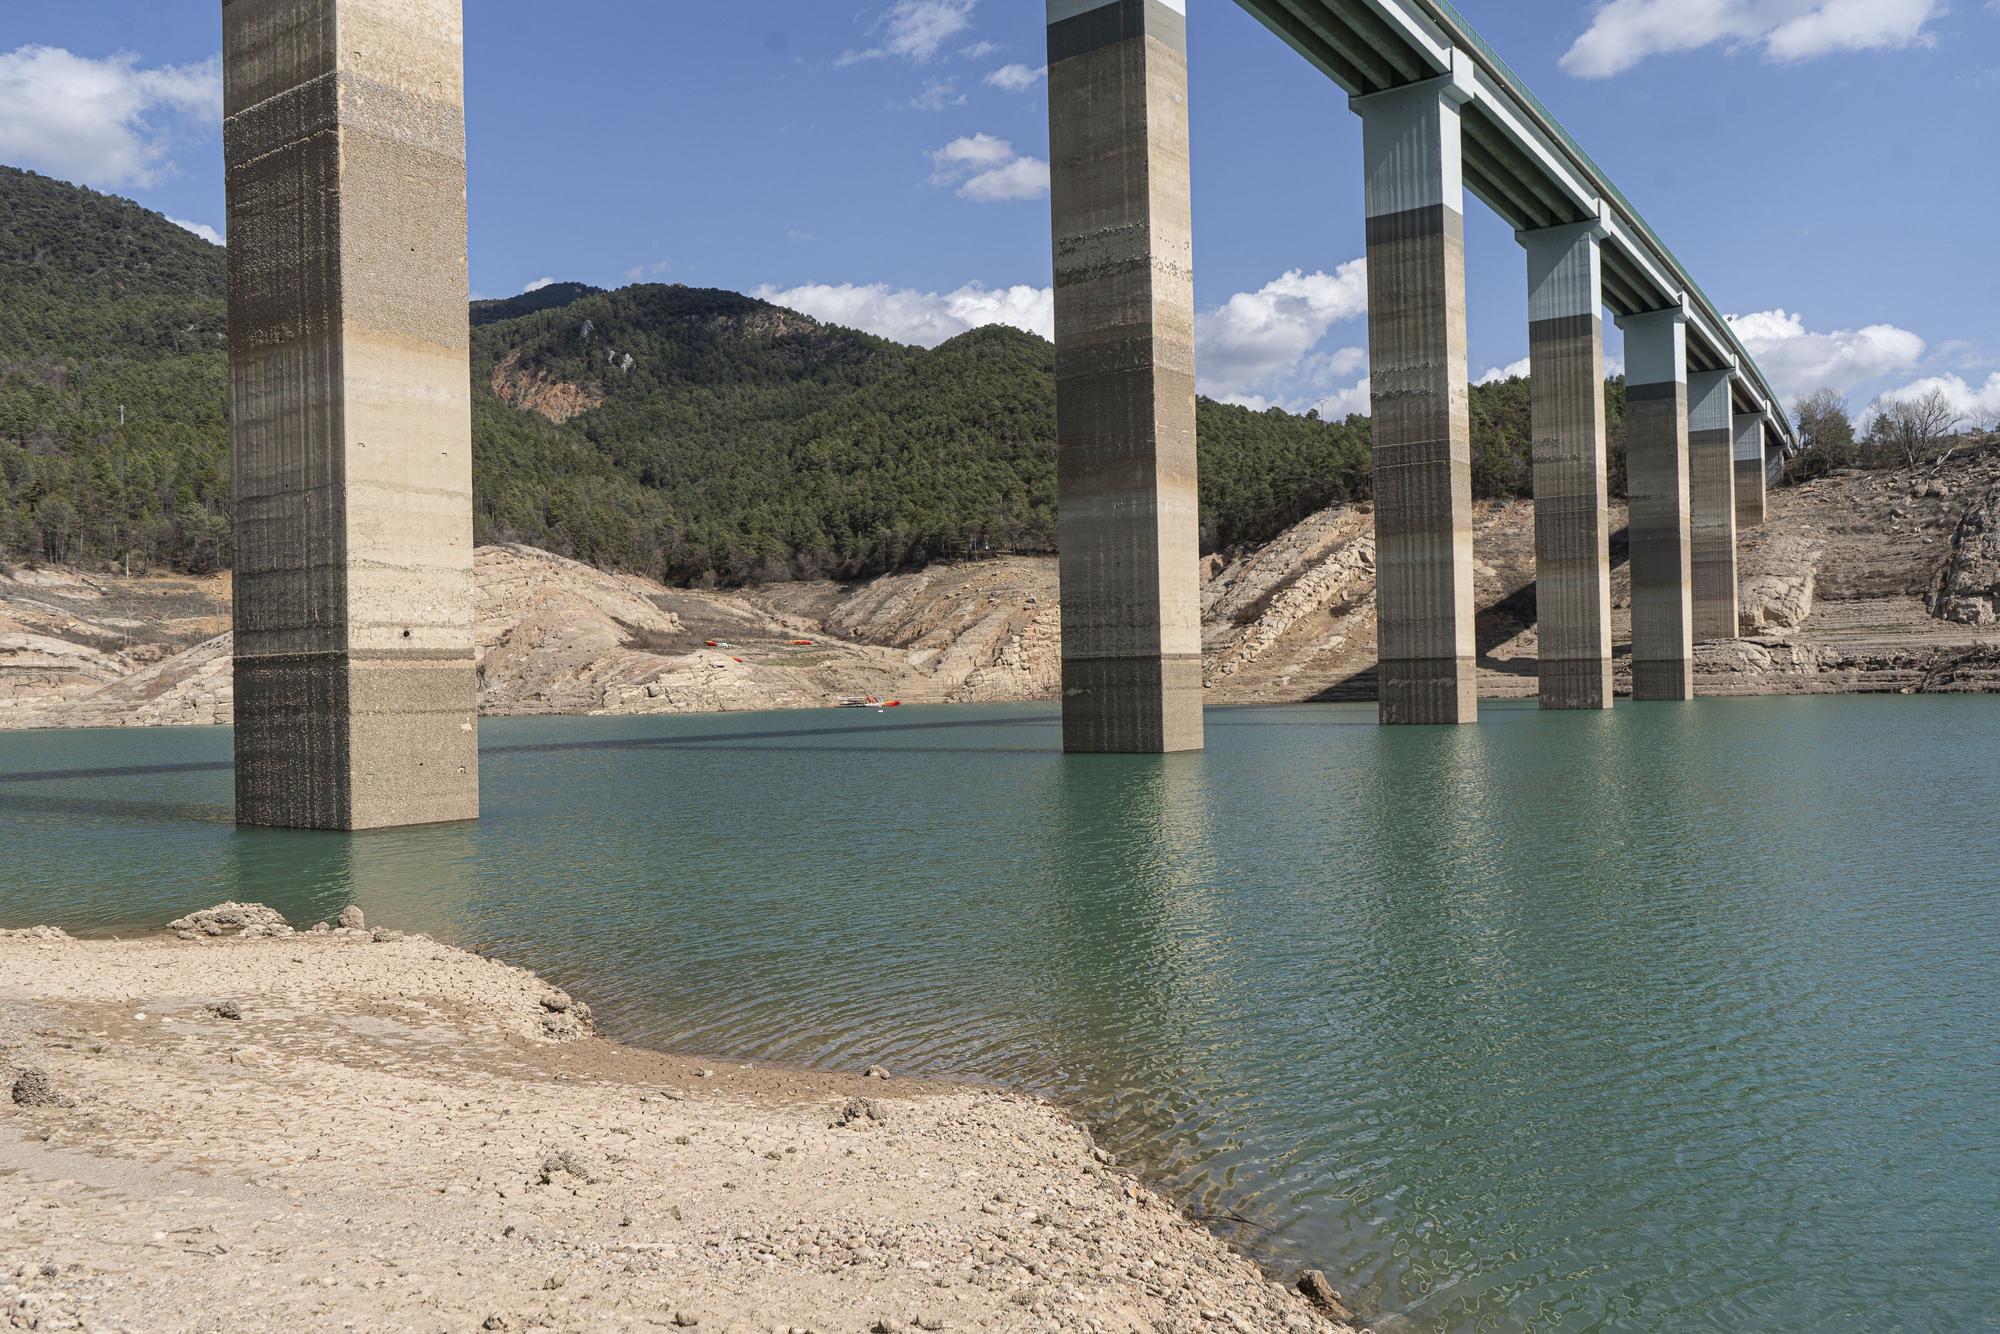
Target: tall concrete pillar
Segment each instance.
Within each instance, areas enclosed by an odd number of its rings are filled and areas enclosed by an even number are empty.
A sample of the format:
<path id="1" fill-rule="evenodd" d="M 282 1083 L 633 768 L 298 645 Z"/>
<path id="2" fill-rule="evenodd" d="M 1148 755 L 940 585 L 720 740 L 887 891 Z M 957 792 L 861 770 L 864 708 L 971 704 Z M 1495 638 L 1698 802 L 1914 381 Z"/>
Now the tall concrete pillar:
<path id="1" fill-rule="evenodd" d="M 1764 418 L 1760 415 L 1745 415 L 1735 418 L 1734 462 L 1736 521 L 1739 529 L 1762 525 L 1766 513 L 1765 442 Z"/>
<path id="2" fill-rule="evenodd" d="M 1200 749 L 1203 743 L 1189 143 L 1184 0 L 1048 0 L 1048 22 L 1063 647 L 1064 746 L 1070 752 L 1164 752 Z"/>
<path id="3" fill-rule="evenodd" d="M 1632 615 L 1633 697 L 1638 700 L 1685 700 L 1693 698 L 1693 630 L 1691 584 L 1691 512 L 1688 455 L 1688 398 L 1685 309 L 1676 308 L 1622 318 L 1627 362 L 1627 412 L 1626 427 Z"/>
<path id="4" fill-rule="evenodd" d="M 1478 709 L 1474 618 L 1460 107 L 1471 98 L 1468 85 L 1449 76 L 1361 98 L 1350 104 L 1363 119 L 1377 554 L 1381 721 L 1390 724 L 1451 724 L 1476 722 Z"/>
<path id="5" fill-rule="evenodd" d="M 237 818 L 249 824 L 348 829 L 461 820 L 478 815 L 461 17 L 460 0 L 223 0 L 233 479 L 237 530 L 235 675 Z"/>
<path id="6" fill-rule="evenodd" d="M 1734 487 L 1733 370 L 1691 373 L 1688 386 L 1689 478 L 1691 513 L 1691 571 L 1695 640 L 1712 643 L 1738 637 L 1738 584 L 1736 566 L 1736 524 Z"/>
<path id="7" fill-rule="evenodd" d="M 1521 234 L 1528 264 L 1536 563 L 1541 705 L 1548 709 L 1608 709 L 1612 707 L 1609 537 L 1602 313 L 1601 224 L 1594 222 Z"/>

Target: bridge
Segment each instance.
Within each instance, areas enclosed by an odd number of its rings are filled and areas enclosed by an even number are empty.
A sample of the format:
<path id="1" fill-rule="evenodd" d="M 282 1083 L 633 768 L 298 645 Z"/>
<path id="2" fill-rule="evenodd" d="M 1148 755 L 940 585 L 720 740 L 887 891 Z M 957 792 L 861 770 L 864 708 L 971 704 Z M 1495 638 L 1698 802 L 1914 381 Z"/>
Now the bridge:
<path id="1" fill-rule="evenodd" d="M 235 612 L 237 818 L 251 824 L 348 829 L 469 819 L 478 814 L 461 0 L 223 0 L 232 432 L 238 547 Z M 1468 191 L 1517 229 L 1528 277 L 1542 705 L 1554 709 L 1609 709 L 1612 695 L 1602 316 L 1608 309 L 1626 334 L 1634 697 L 1691 699 L 1693 643 L 1737 634 L 1737 528 L 1761 521 L 1768 468 L 1797 444 L 1767 380 L 1711 301 L 1607 176 L 1459 14 L 1441 0 L 1236 0 L 1346 92 L 1363 128 L 1383 721 L 1394 725 L 1476 721 L 1463 210 Z M 1064 748 L 1073 752 L 1173 752 L 1202 746 L 1186 0 L 1047 0 L 1059 442 Z"/>
<path id="2" fill-rule="evenodd" d="M 1768 456 L 1796 448 L 1791 425 L 1751 354 L 1644 218 L 1462 16 L 1440 0 L 1238 0 L 1239 4 L 1346 91 L 1362 124 L 1379 582 L 1380 714 L 1385 723 L 1465 723 L 1477 719 L 1463 214 L 1468 191 L 1515 228 L 1525 253 L 1528 286 L 1541 699 L 1545 708 L 1608 709 L 1612 693 L 1602 312 L 1609 309 L 1626 335 L 1634 697 L 1649 700 L 1691 699 L 1694 641 L 1737 636 L 1736 527 L 1761 522 Z M 1061 495 L 1065 746 L 1072 751 L 1174 751 L 1202 745 L 1193 420 L 1193 311 L 1185 0 L 1048 0 L 1048 36 Z"/>

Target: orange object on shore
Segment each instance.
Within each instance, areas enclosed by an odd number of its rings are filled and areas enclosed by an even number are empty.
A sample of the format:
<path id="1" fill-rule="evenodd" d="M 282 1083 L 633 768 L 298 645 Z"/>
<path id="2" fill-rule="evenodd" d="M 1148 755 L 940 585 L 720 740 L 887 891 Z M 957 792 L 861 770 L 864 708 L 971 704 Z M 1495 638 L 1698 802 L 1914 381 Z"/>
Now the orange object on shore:
<path id="1" fill-rule="evenodd" d="M 805 647 L 814 646 L 814 641 L 808 640 L 792 640 L 789 645 L 797 647 Z"/>
<path id="2" fill-rule="evenodd" d="M 887 708 L 900 707 L 900 700 L 892 700 L 884 703 L 882 707 Z"/>

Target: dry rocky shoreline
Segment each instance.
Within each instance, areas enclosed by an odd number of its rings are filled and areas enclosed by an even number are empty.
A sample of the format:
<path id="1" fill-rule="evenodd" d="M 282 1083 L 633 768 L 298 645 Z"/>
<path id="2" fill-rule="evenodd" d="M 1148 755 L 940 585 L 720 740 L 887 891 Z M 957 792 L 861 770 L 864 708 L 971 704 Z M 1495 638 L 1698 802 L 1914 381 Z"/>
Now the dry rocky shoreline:
<path id="1" fill-rule="evenodd" d="M 1341 1331 L 1337 1306 L 1278 1284 L 1126 1172 L 1049 1104 L 1008 1093 L 867 1074 L 813 1073 L 633 1050 L 595 1035 L 587 1007 L 527 972 L 420 936 L 369 928 L 357 909 L 301 932 L 259 906 L 228 904 L 134 940 L 79 941 L 46 926 L 0 936 L 0 1206 L 0 1311 L 9 1327 L 42 1330 L 515 1330 L 920 1331 Z"/>
<path id="2" fill-rule="evenodd" d="M 1054 558 L 1014 556 L 893 573 L 861 583 L 791 582 L 728 590 L 674 589 L 518 545 L 481 547 L 475 560 L 480 711 L 490 715 L 691 713 L 823 707 L 868 694 L 915 704 L 1054 699 L 1059 688 L 1061 616 Z M 1771 492 L 1767 523 L 1745 531 L 1739 547 L 1740 638 L 1698 647 L 1697 693 L 1715 695 L 2000 690 L 2000 441 L 1919 470 L 1851 471 Z M 0 728 L 228 724 L 233 714 L 228 575 L 139 577 L 0 568 Z M 1373 513 L 1363 504 L 1314 513 L 1268 543 L 1212 555 L 1203 562 L 1202 625 L 1207 701 L 1218 705 L 1373 699 L 1377 650 Z M 1533 698 L 1538 657 L 1531 501 L 1475 505 L 1477 628 L 1484 698 Z M 1629 672 L 1630 584 L 1622 549 L 1623 508 L 1614 505 L 1613 634 L 1621 686 Z"/>

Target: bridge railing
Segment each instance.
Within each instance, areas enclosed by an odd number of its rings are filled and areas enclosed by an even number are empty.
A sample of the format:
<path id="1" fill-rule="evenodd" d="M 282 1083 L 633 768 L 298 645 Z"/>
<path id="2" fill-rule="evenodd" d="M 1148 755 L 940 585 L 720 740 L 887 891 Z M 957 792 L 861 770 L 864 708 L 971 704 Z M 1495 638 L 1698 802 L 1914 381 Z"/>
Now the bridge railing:
<path id="1" fill-rule="evenodd" d="M 1415 0 L 1419 7 L 1432 11 L 1432 17 L 1450 32 L 1455 42 L 1463 42 L 1499 74 L 1512 92 L 1538 117 L 1544 127 L 1570 153 L 1661 256 L 1734 345 L 1744 365 L 1752 372 L 1775 414 L 1782 416 L 1784 409 L 1756 361 L 1735 336 L 1720 311 L 1643 216 L 1548 107 L 1449 0 Z M 1779 429 L 1789 436 L 1788 424 Z"/>

